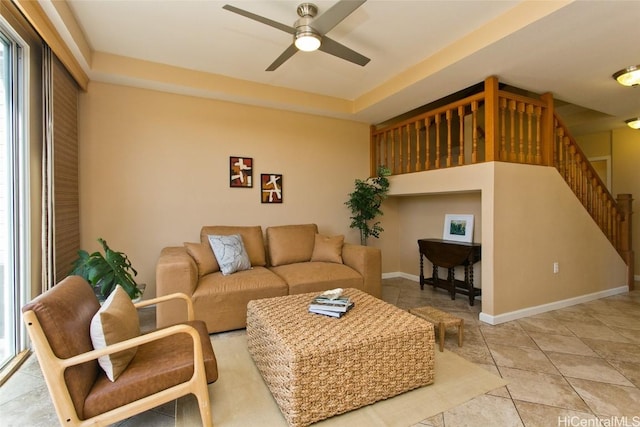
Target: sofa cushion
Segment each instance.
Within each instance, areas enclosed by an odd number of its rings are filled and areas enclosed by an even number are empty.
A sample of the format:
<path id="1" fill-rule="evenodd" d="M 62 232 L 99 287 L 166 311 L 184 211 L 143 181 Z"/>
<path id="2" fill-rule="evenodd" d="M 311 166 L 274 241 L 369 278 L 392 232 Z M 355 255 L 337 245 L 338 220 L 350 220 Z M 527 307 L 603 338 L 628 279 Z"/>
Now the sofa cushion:
<path id="1" fill-rule="evenodd" d="M 220 268 L 213 252 L 210 244 L 184 242 L 187 251 L 195 261 L 198 268 L 198 277 L 200 277 L 220 270 Z"/>
<path id="2" fill-rule="evenodd" d="M 342 248 L 344 241 L 344 235 L 332 236 L 327 236 L 316 233 L 314 246 L 311 258 L 311 261 L 330 262 L 342 264 L 343 263 L 342 256 Z"/>
<path id="3" fill-rule="evenodd" d="M 284 280 L 266 268 L 257 266 L 250 270 L 240 271 L 234 274 L 225 276 L 220 272 L 212 273 L 200 279 L 198 286 L 192 296 L 194 311 L 198 314 L 198 318 L 205 321 L 210 333 L 242 328 L 246 327 L 246 320 L 247 304 L 250 300 L 288 295 L 288 286 Z"/>
<path id="4" fill-rule="evenodd" d="M 140 331 L 138 313 L 129 296 L 121 286 L 117 285 L 115 289 L 109 296 L 99 310 L 92 319 L 90 327 L 91 340 L 95 349 L 102 349 L 110 345 L 136 337 L 140 335 Z M 126 368 L 137 353 L 137 346 L 119 352 L 99 357 L 98 362 L 110 380 L 114 382 Z"/>
<path id="5" fill-rule="evenodd" d="M 242 236 L 244 245 L 252 266 L 266 266 L 266 260 L 263 233 L 261 226 L 204 226 L 201 230 L 200 238 L 202 244 L 209 244 L 208 235 L 227 235 L 238 234 Z"/>
<path id="6" fill-rule="evenodd" d="M 364 285 L 363 277 L 353 269 L 343 264 L 323 262 L 306 262 L 272 267 L 269 269 L 285 280 L 289 287 L 289 295 L 297 294 L 309 292 L 322 292 L 326 290 L 337 288 L 354 288 L 362 290 Z"/>
<path id="7" fill-rule="evenodd" d="M 315 236 L 318 230 L 316 224 L 304 224 L 300 225 L 290 225 L 269 227 L 266 231 L 269 257 L 270 266 L 276 266 L 309 261 L 312 255 L 315 241 Z"/>
<path id="8" fill-rule="evenodd" d="M 226 236 L 216 235 L 209 235 L 208 238 L 213 251 L 221 271 L 223 275 L 229 275 L 238 271 L 247 270 L 251 268 L 251 264 L 240 235 L 235 234 Z"/>

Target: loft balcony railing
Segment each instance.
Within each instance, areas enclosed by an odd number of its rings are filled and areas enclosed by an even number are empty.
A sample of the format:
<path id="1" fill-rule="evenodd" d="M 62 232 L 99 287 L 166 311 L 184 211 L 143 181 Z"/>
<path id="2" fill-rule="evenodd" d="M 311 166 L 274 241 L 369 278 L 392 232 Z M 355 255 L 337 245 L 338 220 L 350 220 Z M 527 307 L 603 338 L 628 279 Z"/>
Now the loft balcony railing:
<path id="1" fill-rule="evenodd" d="M 481 92 L 390 125 L 371 128 L 371 174 L 375 175 L 379 166 L 385 166 L 393 175 L 447 168 L 492 161 L 498 161 L 555 167 L 598 225 L 632 270 L 631 231 L 631 194 L 619 195 L 617 201 L 610 193 L 559 117 L 555 115 L 553 96 L 548 92 L 537 99 L 499 89 L 497 77 L 488 77 L 484 83 L 484 88 Z"/>

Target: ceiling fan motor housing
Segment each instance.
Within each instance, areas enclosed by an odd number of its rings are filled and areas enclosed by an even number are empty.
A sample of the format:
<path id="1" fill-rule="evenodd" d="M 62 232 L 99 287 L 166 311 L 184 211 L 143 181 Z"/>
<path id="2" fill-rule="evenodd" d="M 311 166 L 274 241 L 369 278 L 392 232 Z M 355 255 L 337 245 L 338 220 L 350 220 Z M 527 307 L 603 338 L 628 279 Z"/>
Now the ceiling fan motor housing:
<path id="1" fill-rule="evenodd" d="M 318 11 L 318 10 L 317 6 L 311 3 L 301 3 L 297 8 L 297 14 L 301 17 L 308 17 L 312 18 L 316 16 Z"/>
<path id="2" fill-rule="evenodd" d="M 311 24 L 318 11 L 317 6 L 311 3 L 302 3 L 297 7 L 297 12 L 300 17 L 294 24 L 296 31 L 294 35 L 294 42 L 298 49 L 305 51 L 311 51 L 315 50 L 320 46 L 321 36 L 311 25 Z M 304 39 L 308 42 L 302 44 L 300 39 Z"/>

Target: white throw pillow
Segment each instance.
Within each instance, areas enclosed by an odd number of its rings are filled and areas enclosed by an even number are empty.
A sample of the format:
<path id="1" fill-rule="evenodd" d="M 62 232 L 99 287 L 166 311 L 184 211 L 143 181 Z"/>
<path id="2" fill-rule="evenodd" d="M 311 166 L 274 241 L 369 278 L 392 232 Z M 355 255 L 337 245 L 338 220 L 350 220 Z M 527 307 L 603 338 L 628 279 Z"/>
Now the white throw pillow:
<path id="1" fill-rule="evenodd" d="M 242 237 L 237 233 L 232 235 L 208 235 L 208 239 L 221 271 L 223 275 L 229 275 L 237 271 L 247 270 L 251 268 L 251 263 L 243 243 Z"/>
<path id="2" fill-rule="evenodd" d="M 129 296 L 121 286 L 119 284 L 105 301 L 100 309 L 91 320 L 90 331 L 92 343 L 95 349 L 101 349 L 105 347 L 140 335 L 139 319 L 137 311 Z M 123 351 L 99 357 L 98 362 L 110 380 L 114 382 L 126 368 L 137 352 L 137 346 Z"/>

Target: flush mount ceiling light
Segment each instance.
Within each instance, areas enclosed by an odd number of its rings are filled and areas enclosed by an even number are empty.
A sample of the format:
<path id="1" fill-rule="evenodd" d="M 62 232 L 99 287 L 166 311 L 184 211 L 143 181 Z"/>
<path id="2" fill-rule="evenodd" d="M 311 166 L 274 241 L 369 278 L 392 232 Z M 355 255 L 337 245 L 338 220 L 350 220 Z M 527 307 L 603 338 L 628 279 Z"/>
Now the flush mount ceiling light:
<path id="1" fill-rule="evenodd" d="M 634 118 L 626 120 L 625 121 L 626 124 L 633 129 L 640 129 L 640 117 L 635 117 L 637 118 Z"/>
<path id="2" fill-rule="evenodd" d="M 640 85 L 640 65 L 636 65 L 627 67 L 613 74 L 612 77 L 622 85 L 627 86 L 635 86 Z"/>

